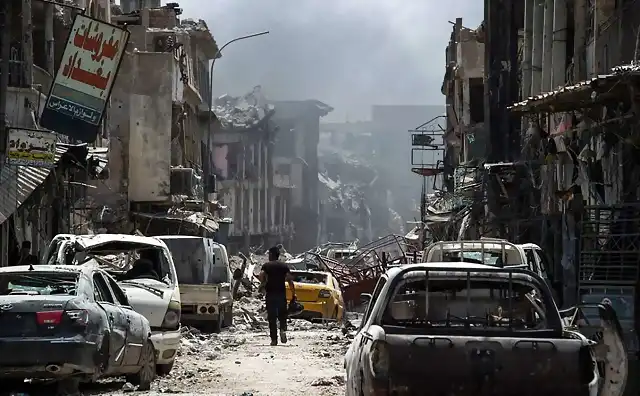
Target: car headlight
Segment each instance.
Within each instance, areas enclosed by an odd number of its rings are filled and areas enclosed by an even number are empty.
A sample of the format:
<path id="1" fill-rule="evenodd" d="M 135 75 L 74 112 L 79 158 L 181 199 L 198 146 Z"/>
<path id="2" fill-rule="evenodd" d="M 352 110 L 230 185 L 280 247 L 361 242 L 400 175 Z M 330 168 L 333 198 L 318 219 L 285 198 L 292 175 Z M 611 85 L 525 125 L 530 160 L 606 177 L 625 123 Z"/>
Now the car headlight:
<path id="1" fill-rule="evenodd" d="M 181 311 L 181 305 L 179 301 L 172 300 L 169 304 L 163 320 L 162 327 L 163 329 L 172 330 L 179 330 Z"/>

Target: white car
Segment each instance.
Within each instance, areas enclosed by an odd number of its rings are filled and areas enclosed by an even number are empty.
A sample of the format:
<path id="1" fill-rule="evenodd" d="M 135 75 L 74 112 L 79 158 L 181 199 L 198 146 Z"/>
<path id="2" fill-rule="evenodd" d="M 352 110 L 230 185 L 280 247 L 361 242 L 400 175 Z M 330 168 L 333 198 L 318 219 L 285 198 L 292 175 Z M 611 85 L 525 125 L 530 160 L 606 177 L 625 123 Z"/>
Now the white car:
<path id="1" fill-rule="evenodd" d="M 51 242 L 44 256 L 45 263 L 55 265 L 78 265 L 94 260 L 115 277 L 127 296 L 134 310 L 146 317 L 150 324 L 152 332 L 151 338 L 157 354 L 157 373 L 162 376 L 171 372 L 181 339 L 180 325 L 181 311 L 180 293 L 175 266 L 171 255 L 165 243 L 157 238 L 120 234 L 77 235 L 67 234 L 58 234 Z"/>

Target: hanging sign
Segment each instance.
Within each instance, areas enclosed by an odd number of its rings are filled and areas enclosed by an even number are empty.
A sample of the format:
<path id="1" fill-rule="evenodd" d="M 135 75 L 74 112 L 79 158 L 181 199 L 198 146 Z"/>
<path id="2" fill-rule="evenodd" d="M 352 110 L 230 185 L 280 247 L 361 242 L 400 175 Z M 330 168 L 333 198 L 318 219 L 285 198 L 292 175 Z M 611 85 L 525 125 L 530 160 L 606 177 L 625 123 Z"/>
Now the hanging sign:
<path id="1" fill-rule="evenodd" d="M 46 131 L 27 129 L 9 128 L 9 142 L 7 152 L 7 164 L 12 165 L 29 166 L 36 167 L 51 168 L 55 167 L 56 141 L 56 134 Z"/>
<path id="2" fill-rule="evenodd" d="M 78 13 L 75 19 L 66 44 L 65 49 L 42 114 L 40 121 L 41 126 L 59 133 L 84 142 L 91 142 L 95 141 L 114 81 L 119 69 L 123 54 L 129 38 L 129 32 L 121 28 Z"/>

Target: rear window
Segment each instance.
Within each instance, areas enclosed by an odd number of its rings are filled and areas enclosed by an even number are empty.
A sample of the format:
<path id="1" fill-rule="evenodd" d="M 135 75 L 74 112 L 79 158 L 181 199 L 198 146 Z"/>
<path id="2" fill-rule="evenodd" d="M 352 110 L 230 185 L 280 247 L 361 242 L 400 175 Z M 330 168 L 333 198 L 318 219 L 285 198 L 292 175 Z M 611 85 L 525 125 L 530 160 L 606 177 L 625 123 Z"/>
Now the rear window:
<path id="1" fill-rule="evenodd" d="M 0 295 L 76 295 L 76 290 L 78 274 L 74 273 L 55 273 L 30 272 L 26 273 L 22 273 L 0 274 Z"/>
<path id="2" fill-rule="evenodd" d="M 313 284 L 326 284 L 328 278 L 327 274 L 318 273 L 314 273 L 304 272 L 305 273 L 297 272 L 292 272 L 294 282 L 300 283 Z"/>
<path id="3" fill-rule="evenodd" d="M 223 260 L 218 256 L 217 260 L 220 265 L 216 265 L 216 258 L 214 245 L 204 238 L 161 238 L 168 248 L 172 256 L 178 277 L 178 283 L 197 285 L 208 284 L 217 284 L 229 282 L 228 268 L 224 264 Z M 207 256 L 207 248 L 211 252 Z"/>
<path id="4" fill-rule="evenodd" d="M 545 328 L 546 322 L 546 310 L 543 303 L 535 297 L 541 294 L 530 285 L 513 281 L 510 288 L 508 280 L 460 279 L 413 279 L 400 282 L 385 309 L 382 321 L 384 325 L 411 327 L 464 327 L 521 330 Z"/>

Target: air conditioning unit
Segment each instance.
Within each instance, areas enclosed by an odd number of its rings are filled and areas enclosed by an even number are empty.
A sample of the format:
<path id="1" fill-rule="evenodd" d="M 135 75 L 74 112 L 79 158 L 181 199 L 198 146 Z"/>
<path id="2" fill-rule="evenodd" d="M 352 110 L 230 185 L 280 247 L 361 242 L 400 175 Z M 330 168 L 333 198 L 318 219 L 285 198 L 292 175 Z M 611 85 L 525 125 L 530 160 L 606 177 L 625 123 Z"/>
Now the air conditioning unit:
<path id="1" fill-rule="evenodd" d="M 192 168 L 172 168 L 170 171 L 170 191 L 171 195 L 183 195 L 193 197 L 196 193 L 198 181 L 195 170 Z"/>

